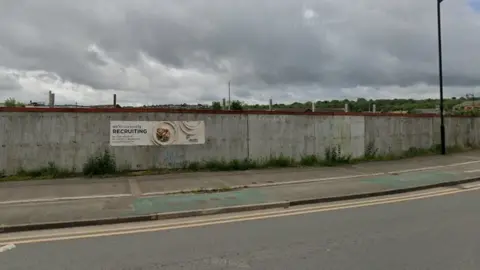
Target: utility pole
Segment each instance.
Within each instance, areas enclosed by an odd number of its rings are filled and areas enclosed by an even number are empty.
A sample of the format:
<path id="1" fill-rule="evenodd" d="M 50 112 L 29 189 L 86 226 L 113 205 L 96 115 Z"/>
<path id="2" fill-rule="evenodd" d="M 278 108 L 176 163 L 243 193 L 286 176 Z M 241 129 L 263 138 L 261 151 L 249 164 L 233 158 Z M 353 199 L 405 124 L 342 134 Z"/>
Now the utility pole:
<path id="1" fill-rule="evenodd" d="M 228 84 L 228 110 L 231 110 L 231 81 L 229 81 Z"/>
<path id="2" fill-rule="evenodd" d="M 442 50 L 441 27 L 441 4 L 443 0 L 437 0 L 437 17 L 438 39 L 438 45 L 439 67 L 439 81 L 440 103 L 440 126 L 441 148 L 441 154 L 444 155 L 446 154 L 446 138 L 445 134 L 444 115 L 444 108 L 443 85 L 443 77 L 442 54 Z"/>

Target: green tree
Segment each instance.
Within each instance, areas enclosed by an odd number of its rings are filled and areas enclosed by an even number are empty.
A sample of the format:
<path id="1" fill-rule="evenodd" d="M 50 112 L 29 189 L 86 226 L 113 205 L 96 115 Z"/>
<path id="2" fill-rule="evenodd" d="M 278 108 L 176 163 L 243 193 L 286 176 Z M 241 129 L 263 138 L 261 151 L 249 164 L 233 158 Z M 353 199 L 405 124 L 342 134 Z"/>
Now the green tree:
<path id="1" fill-rule="evenodd" d="M 222 110 L 222 107 L 220 102 L 216 101 L 212 102 L 212 109 L 215 110 Z"/>
<path id="2" fill-rule="evenodd" d="M 240 101 L 236 100 L 234 100 L 233 102 L 232 100 L 231 106 L 231 110 L 243 110 L 243 105 Z"/>
<path id="3" fill-rule="evenodd" d="M 16 101 L 17 100 L 13 98 L 10 98 L 6 99 L 4 103 L 6 107 L 24 107 L 24 104 L 20 102 Z"/>
<path id="4" fill-rule="evenodd" d="M 378 99 L 376 100 L 361 98 L 354 100 L 350 100 L 346 99 L 342 100 L 320 100 L 316 101 L 315 107 L 319 109 L 344 108 L 345 103 L 348 103 L 351 112 L 362 112 L 371 110 L 374 103 L 376 106 L 376 111 L 379 112 L 405 111 L 410 112 L 414 112 L 420 109 L 434 109 L 438 107 L 439 103 L 439 99 L 428 99 L 418 100 L 410 98 L 406 99 Z M 302 108 L 307 109 L 311 108 L 311 101 L 307 102 L 295 102 L 288 104 L 280 104 L 276 103 L 272 105 L 274 109 L 295 108 Z M 455 98 L 448 98 L 444 99 L 445 111 L 451 111 L 455 105 L 461 104 L 463 102 L 468 101 L 463 97 L 459 97 Z M 257 109 L 267 109 L 269 105 L 249 105 L 240 103 L 244 109 L 248 108 Z"/>

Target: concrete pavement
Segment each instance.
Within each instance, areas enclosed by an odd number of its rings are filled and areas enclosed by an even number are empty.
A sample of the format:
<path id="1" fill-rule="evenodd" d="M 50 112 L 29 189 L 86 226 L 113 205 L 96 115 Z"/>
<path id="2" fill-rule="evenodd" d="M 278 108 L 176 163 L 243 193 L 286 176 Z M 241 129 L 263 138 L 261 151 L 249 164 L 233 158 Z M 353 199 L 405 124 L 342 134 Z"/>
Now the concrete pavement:
<path id="1" fill-rule="evenodd" d="M 423 269 L 448 270 L 454 269 L 471 270 L 480 269 L 480 260 L 478 255 L 480 248 L 480 216 L 476 214 L 480 203 L 480 190 L 429 198 L 371 206 L 272 218 L 194 227 L 179 228 L 160 231 L 81 239 L 18 244 L 13 248 L 0 253 L 0 264 L 3 269 L 35 269 L 39 270 L 62 269 L 111 269 L 119 270 L 134 269 L 151 270 L 155 269 L 176 270 L 255 269 L 270 270 L 285 269 L 340 270 L 347 269 L 370 270 L 385 270 Z"/>
<path id="2" fill-rule="evenodd" d="M 0 224 L 6 226 L 29 224 L 99 219 L 136 217 L 144 215 L 240 206 L 258 204 L 274 204 L 280 202 L 348 196 L 363 193 L 387 192 L 393 190 L 410 188 L 480 177 L 480 151 L 444 156 L 422 157 L 396 161 L 372 162 L 339 167 L 317 168 L 297 168 L 236 172 L 225 172 L 215 173 L 209 172 L 96 179 L 75 179 L 16 182 L 5 182 L 0 184 Z M 234 187 L 243 187 L 231 191 L 211 193 L 196 192 L 192 193 L 178 193 L 208 189 L 228 189 Z"/>

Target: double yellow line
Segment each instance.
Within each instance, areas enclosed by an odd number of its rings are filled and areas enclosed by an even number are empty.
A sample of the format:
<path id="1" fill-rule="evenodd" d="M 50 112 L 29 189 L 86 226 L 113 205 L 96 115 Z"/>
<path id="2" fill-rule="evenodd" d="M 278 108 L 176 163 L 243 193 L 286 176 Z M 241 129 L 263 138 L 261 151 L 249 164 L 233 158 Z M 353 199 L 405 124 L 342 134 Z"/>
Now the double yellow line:
<path id="1" fill-rule="evenodd" d="M 45 242 L 86 238 L 111 236 L 159 231 L 197 227 L 247 221 L 290 216 L 354 208 L 401 202 L 428 198 L 453 194 L 476 190 L 480 189 L 480 185 L 472 188 L 462 190 L 454 188 L 446 188 L 398 196 L 346 202 L 329 204 L 325 204 L 307 207 L 298 207 L 287 209 L 280 209 L 251 213 L 246 213 L 234 215 L 212 216 L 208 218 L 170 221 L 154 221 L 146 223 L 136 223 L 98 227 L 87 227 L 78 229 L 68 229 L 52 231 L 43 231 L 23 233 L 11 236 L 0 237 L 0 245 L 13 244 L 21 244 Z"/>

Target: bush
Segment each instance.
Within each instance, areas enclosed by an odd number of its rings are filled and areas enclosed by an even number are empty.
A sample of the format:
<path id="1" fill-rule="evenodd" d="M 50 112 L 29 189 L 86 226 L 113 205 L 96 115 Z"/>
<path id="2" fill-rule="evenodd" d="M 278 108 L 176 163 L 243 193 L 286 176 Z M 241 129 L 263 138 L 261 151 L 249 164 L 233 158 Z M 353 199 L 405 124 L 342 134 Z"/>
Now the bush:
<path id="1" fill-rule="evenodd" d="M 104 152 L 95 156 L 91 156 L 83 166 L 83 174 L 87 176 L 100 175 L 113 174 L 117 172 L 116 162 L 113 155 L 106 149 Z"/>
<path id="2" fill-rule="evenodd" d="M 300 165 L 305 166 L 314 166 L 319 164 L 320 163 L 320 159 L 315 155 L 306 155 L 308 156 L 303 156 L 300 161 Z"/>
<path id="3" fill-rule="evenodd" d="M 224 160 L 210 160 L 212 161 L 208 161 L 204 164 L 204 168 L 207 170 L 212 171 L 224 171 L 229 170 L 228 163 Z"/>
<path id="4" fill-rule="evenodd" d="M 235 159 L 231 161 L 230 160 L 228 167 L 232 170 L 237 170 L 235 171 L 242 170 L 246 170 L 253 169 L 258 167 L 255 161 L 248 159 L 240 160 Z"/>
<path id="5" fill-rule="evenodd" d="M 327 147 L 325 150 L 325 154 L 324 165 L 329 166 L 333 166 L 341 164 L 346 164 L 350 163 L 352 159 L 350 155 L 344 155 L 341 153 L 341 149 L 339 145 L 335 147 Z"/>
<path id="6" fill-rule="evenodd" d="M 294 165 L 295 163 L 293 159 L 287 157 L 282 154 L 281 155 L 277 157 L 273 157 L 266 162 L 266 167 L 289 167 Z"/>
<path id="7" fill-rule="evenodd" d="M 188 164 L 189 165 L 184 166 L 187 170 L 192 171 L 199 171 L 201 166 L 199 162 L 192 162 Z"/>

